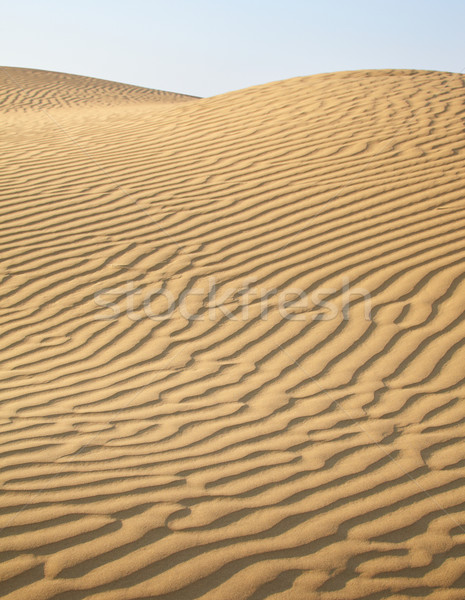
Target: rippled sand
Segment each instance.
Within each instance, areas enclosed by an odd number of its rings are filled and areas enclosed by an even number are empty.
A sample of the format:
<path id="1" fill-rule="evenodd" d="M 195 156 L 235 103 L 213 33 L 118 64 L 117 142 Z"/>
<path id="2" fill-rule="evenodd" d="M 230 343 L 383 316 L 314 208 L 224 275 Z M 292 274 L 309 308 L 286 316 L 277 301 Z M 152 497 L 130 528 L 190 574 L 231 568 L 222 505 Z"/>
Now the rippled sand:
<path id="1" fill-rule="evenodd" d="M 464 75 L 422 71 L 359 71 L 298 78 L 201 99 L 88 78 L 5 67 L 0 70 L 0 196 L 1 200 L 0 341 L 0 596 L 8 600 L 373 600 L 427 597 L 436 600 L 463 600 L 465 592 L 465 143 Z"/>

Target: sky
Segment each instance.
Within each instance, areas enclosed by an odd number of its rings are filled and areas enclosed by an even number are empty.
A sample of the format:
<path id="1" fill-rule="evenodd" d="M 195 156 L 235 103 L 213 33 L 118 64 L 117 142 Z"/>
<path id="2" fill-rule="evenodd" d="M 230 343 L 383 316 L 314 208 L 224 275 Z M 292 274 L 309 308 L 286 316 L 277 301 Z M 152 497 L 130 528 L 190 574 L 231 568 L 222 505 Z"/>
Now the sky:
<path id="1" fill-rule="evenodd" d="M 465 72 L 465 0 L 159 0 L 0 0 L 0 65 L 35 68 L 90 76 L 153 88 L 205 97 L 277 80 L 334 71 L 385 68 L 409 68 Z"/>

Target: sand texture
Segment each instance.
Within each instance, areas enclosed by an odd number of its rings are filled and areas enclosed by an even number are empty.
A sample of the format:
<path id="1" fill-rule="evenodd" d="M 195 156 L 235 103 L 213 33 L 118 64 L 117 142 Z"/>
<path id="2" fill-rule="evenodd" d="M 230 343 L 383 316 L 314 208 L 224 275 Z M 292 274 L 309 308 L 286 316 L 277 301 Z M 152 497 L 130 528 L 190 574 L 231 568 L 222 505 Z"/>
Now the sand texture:
<path id="1" fill-rule="evenodd" d="M 357 71 L 298 78 L 201 99 L 81 77 L 26 69 L 0 68 L 0 229 L 0 379 L 0 597 L 10 600 L 371 600 L 420 598 L 459 600 L 465 599 L 465 89 L 465 75 L 424 71 Z"/>

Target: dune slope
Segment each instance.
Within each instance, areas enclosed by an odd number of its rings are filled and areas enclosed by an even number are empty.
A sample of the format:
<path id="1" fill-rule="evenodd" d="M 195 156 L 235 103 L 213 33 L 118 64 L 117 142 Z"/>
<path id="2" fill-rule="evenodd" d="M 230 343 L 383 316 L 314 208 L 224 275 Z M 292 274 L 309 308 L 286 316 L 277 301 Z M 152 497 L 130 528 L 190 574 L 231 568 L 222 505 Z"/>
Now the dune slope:
<path id="1" fill-rule="evenodd" d="M 465 193 L 464 75 L 421 71 L 367 71 L 338 73 L 281 81 L 203 100 L 73 76 L 22 69 L 0 69 L 2 132 L 0 140 L 0 296 L 0 478 L 0 593 L 7 600 L 197 600 L 373 600 L 419 597 L 462 600 L 465 583 L 465 313 Z"/>
<path id="2" fill-rule="evenodd" d="M 53 108 L 92 106 L 100 105 L 110 107 L 121 104 L 147 102 L 176 102 L 190 99 L 195 97 L 156 90 L 83 76 L 32 69 L 9 67 L 0 67 L 0 110 L 2 114 L 8 111 L 20 111 L 43 110 Z"/>

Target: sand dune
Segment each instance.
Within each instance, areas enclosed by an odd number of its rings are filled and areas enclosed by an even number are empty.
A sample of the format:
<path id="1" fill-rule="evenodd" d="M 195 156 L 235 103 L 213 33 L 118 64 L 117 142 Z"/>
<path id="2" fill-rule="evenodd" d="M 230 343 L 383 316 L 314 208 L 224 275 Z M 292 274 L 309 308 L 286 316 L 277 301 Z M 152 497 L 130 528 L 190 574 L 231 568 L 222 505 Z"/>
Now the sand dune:
<path id="1" fill-rule="evenodd" d="M 298 78 L 201 99 L 75 76 L 24 69 L 2 68 L 0 74 L 3 135 L 0 139 L 1 246 L 0 445 L 0 592 L 7 600 L 250 600 L 463 599 L 465 583 L 465 316 L 464 75 L 421 71 L 360 71 Z"/>
<path id="2" fill-rule="evenodd" d="M 26 111 L 68 107 L 81 107 L 85 105 L 94 107 L 100 105 L 109 107 L 121 104 L 147 102 L 173 102 L 191 99 L 195 97 L 118 83 L 94 78 L 40 70 L 9 67 L 0 67 L 0 109 L 3 113 L 9 111 Z"/>

